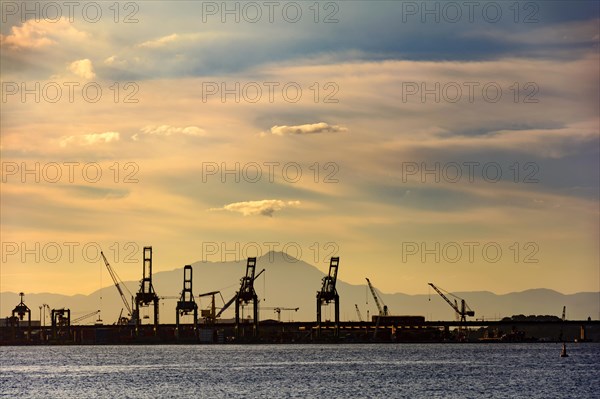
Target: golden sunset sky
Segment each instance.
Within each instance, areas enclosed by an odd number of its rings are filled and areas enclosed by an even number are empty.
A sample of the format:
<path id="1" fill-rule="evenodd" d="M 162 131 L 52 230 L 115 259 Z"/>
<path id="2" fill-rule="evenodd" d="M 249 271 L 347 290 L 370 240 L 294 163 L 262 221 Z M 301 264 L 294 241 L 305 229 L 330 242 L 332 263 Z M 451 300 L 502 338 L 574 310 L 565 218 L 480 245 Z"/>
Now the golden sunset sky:
<path id="1" fill-rule="evenodd" d="M 510 9 L 511 2 L 484 2 L 472 12 L 444 8 L 444 2 L 428 2 L 437 15 L 424 13 L 419 2 L 277 2 L 272 10 L 261 2 L 228 2 L 229 13 L 221 2 L 143 1 L 119 4 L 117 16 L 112 2 L 82 3 L 71 13 L 61 1 L 57 10 L 34 2 L 2 2 L 1 49 L 1 225 L 2 254 L 0 291 L 87 294 L 111 283 L 96 250 L 101 246 L 124 281 L 141 279 L 142 246 L 154 246 L 154 272 L 175 269 L 199 260 L 220 261 L 264 254 L 270 249 L 285 251 L 326 271 L 330 255 L 341 256 L 340 279 L 358 285 L 369 275 L 383 292 L 426 293 L 429 280 L 453 291 L 490 291 L 501 293 L 544 287 L 567 293 L 599 290 L 599 5 L 593 1 L 522 2 Z"/>

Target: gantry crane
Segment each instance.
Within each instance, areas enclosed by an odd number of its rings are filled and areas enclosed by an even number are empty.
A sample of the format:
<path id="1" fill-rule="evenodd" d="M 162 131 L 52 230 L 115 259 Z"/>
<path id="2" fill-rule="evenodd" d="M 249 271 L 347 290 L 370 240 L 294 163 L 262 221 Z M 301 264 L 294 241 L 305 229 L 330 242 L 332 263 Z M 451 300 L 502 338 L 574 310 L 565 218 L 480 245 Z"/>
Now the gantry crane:
<path id="1" fill-rule="evenodd" d="M 228 301 L 214 317 L 215 320 L 220 317 L 222 313 L 230 307 L 234 303 L 236 304 L 235 315 L 235 326 L 236 336 L 239 336 L 241 331 L 240 326 L 240 308 L 251 301 L 253 302 L 253 336 L 257 337 L 258 331 L 258 301 L 259 303 L 258 296 L 254 288 L 254 282 L 266 269 L 262 269 L 258 274 L 255 274 L 256 266 L 256 257 L 249 257 L 247 260 L 246 273 L 245 277 L 242 277 L 240 281 L 240 290 L 236 292 L 232 298 Z M 218 291 L 205 294 L 206 295 L 212 295 L 217 293 Z"/>
<path id="2" fill-rule="evenodd" d="M 52 328 L 55 328 L 57 326 L 63 327 L 64 326 L 70 326 L 71 321 L 70 314 L 70 309 L 60 308 L 62 309 L 51 309 L 51 316 Z M 97 314 L 95 313 L 84 316 L 83 318 Z M 74 322 L 79 320 L 80 319 L 75 319 Z"/>
<path id="3" fill-rule="evenodd" d="M 355 307 L 358 319 L 360 322 L 364 322 L 363 321 L 362 315 L 357 304 L 355 304 Z"/>
<path id="4" fill-rule="evenodd" d="M 320 335 L 321 329 L 321 308 L 324 304 L 328 304 L 333 301 L 335 306 L 334 314 L 335 320 L 335 336 L 339 337 L 339 296 L 336 289 L 337 276 L 339 265 L 339 257 L 330 257 L 330 264 L 328 276 L 323 277 L 321 290 L 317 292 L 317 334 Z"/>
<path id="5" fill-rule="evenodd" d="M 25 294 L 20 291 L 19 295 L 21 299 L 19 304 L 12 310 L 12 315 L 7 318 L 7 322 L 8 326 L 12 327 L 12 331 L 15 338 L 17 338 L 18 334 L 17 329 L 21 327 L 20 323 L 24 318 L 27 314 L 27 324 L 28 326 L 27 339 L 30 340 L 32 336 L 31 333 L 31 311 L 29 307 L 24 303 L 23 298 Z"/>
<path id="6" fill-rule="evenodd" d="M 176 307 L 176 331 L 178 338 L 180 331 L 180 316 L 187 315 L 193 312 L 193 323 L 194 335 L 197 331 L 198 313 L 198 307 L 192 292 L 192 275 L 193 269 L 191 265 L 184 265 L 183 282 L 183 289 L 181 293 L 181 296 L 178 301 Z"/>
<path id="7" fill-rule="evenodd" d="M 460 322 L 462 323 L 466 322 L 466 315 L 471 317 L 475 315 L 475 312 L 466 304 L 465 300 L 440 288 L 431 283 L 428 284 L 451 306 L 460 317 Z M 459 300 L 461 304 L 460 309 L 456 301 L 454 303 L 443 293 L 445 292 L 449 295 Z"/>
<path id="8" fill-rule="evenodd" d="M 159 298 L 154 289 L 152 282 L 152 246 L 143 247 L 143 277 L 140 283 L 140 287 L 135 297 L 136 330 L 136 334 L 139 333 L 139 329 L 141 322 L 139 315 L 140 315 L 140 307 L 147 307 L 151 303 L 153 303 L 154 311 L 154 333 L 157 334 L 159 325 Z"/>
<path id="9" fill-rule="evenodd" d="M 119 277 L 116 272 L 111 266 L 101 250 L 100 254 L 112 279 L 114 284 L 117 289 L 123 303 L 128 313 L 128 317 L 119 316 L 118 325 L 125 325 L 131 323 L 129 322 L 134 322 L 137 317 L 137 313 L 133 311 L 133 307 L 129 303 L 121 287 L 121 282 L 129 294 L 133 303 L 133 296 L 126 286 Z M 122 309 L 121 312 L 122 315 Z"/>
<path id="10" fill-rule="evenodd" d="M 256 257 L 249 257 L 247 260 L 246 275 L 240 280 L 241 284 L 240 289 L 237 294 L 235 300 L 236 307 L 235 312 L 235 317 L 236 335 L 239 336 L 241 331 L 240 326 L 240 307 L 251 302 L 253 303 L 253 335 L 255 338 L 258 334 L 259 317 L 258 313 L 259 309 L 258 304 L 258 296 L 254 288 L 254 282 L 266 269 L 261 270 L 257 275 L 255 274 L 256 266 Z"/>
<path id="11" fill-rule="evenodd" d="M 70 327 L 71 323 L 70 314 L 71 314 L 70 309 L 61 308 L 61 309 L 51 309 L 52 335 L 53 339 L 57 339 L 57 337 L 65 338 L 69 336 L 70 332 Z M 95 313 L 83 316 L 73 321 L 76 322 L 84 319 L 92 315 L 96 315 L 96 311 Z"/>

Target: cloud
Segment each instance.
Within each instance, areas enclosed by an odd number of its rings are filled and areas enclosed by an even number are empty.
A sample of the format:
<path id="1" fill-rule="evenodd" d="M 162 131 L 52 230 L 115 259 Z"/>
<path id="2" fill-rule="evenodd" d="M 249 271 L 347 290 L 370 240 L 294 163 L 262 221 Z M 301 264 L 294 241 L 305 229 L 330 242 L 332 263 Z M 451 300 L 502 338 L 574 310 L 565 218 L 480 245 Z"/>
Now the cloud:
<path id="1" fill-rule="evenodd" d="M 139 47 L 152 48 L 156 48 L 163 47 L 170 43 L 177 41 L 180 37 L 178 34 L 175 33 L 170 35 L 166 36 L 153 40 L 146 41 L 140 44 L 139 43 Z"/>
<path id="2" fill-rule="evenodd" d="M 419 153 L 424 149 L 435 150 L 445 154 L 454 153 L 464 157 L 466 153 L 476 154 L 482 152 L 482 148 L 510 153 L 530 154 L 539 157 L 554 159 L 558 159 L 576 154 L 586 147 L 591 148 L 597 147 L 598 138 L 597 125 L 597 120 L 572 124 L 559 128 L 537 128 L 518 130 L 494 130 L 482 135 L 468 136 L 447 136 L 441 135 L 428 137 L 418 141 L 401 140 L 393 144 L 391 154 L 396 153 L 401 148 Z"/>
<path id="3" fill-rule="evenodd" d="M 203 136 L 206 134 L 205 130 L 195 126 L 179 127 L 172 126 L 168 125 L 162 125 L 158 126 L 151 125 L 143 127 L 141 130 L 142 133 L 150 135 L 163 136 L 181 135 L 194 136 Z M 134 141 L 139 139 L 139 135 L 136 134 L 132 137 Z"/>
<path id="4" fill-rule="evenodd" d="M 272 217 L 274 213 L 288 207 L 300 206 L 300 201 L 265 200 L 261 200 L 259 201 L 249 201 L 233 203 L 226 205 L 221 208 L 212 208 L 208 211 L 219 211 L 223 210 L 240 213 L 246 216 L 260 215 L 265 216 Z"/>
<path id="5" fill-rule="evenodd" d="M 567 45 L 590 44 L 597 43 L 600 37 L 598 33 L 598 27 L 600 23 L 600 19 L 595 18 L 585 21 L 572 21 L 539 27 L 535 27 L 525 32 L 519 31 L 509 31 L 497 29 L 487 29 L 475 32 L 470 32 L 469 36 L 483 37 L 501 41 L 533 45 Z"/>
<path id="6" fill-rule="evenodd" d="M 81 40 L 87 37 L 86 33 L 78 30 L 71 25 L 66 18 L 61 18 L 55 22 L 44 19 L 36 22 L 34 18 L 26 21 L 20 26 L 12 26 L 10 35 L 0 35 L 0 44 L 10 49 L 35 49 L 53 45 L 58 41 L 64 39 L 70 39 Z"/>
<path id="7" fill-rule="evenodd" d="M 128 64 L 127 60 L 125 60 L 121 58 L 116 55 L 111 55 L 113 56 L 108 57 L 103 61 L 105 65 L 117 67 L 126 67 Z"/>
<path id="8" fill-rule="evenodd" d="M 120 140 L 120 132 L 104 132 L 102 133 L 92 133 L 83 135 L 73 136 L 65 136 L 61 137 L 60 142 L 60 147 L 65 147 L 69 145 L 78 145 L 83 146 L 99 144 L 106 143 L 115 142 Z"/>
<path id="9" fill-rule="evenodd" d="M 273 126 L 270 130 L 272 134 L 281 136 L 286 135 L 300 135 L 309 134 L 330 133 L 334 133 L 345 132 L 349 129 L 336 125 L 330 125 L 321 121 L 320 123 L 299 125 L 293 126 Z"/>
<path id="10" fill-rule="evenodd" d="M 78 76 L 88 80 L 95 78 L 96 76 L 91 60 L 87 59 L 83 59 L 72 62 L 69 66 L 68 69 L 73 73 Z"/>
<path id="11" fill-rule="evenodd" d="M 179 43 L 190 42 L 196 42 L 202 40 L 212 41 L 216 39 L 229 37 L 233 34 L 220 32 L 205 32 L 201 33 L 195 33 L 179 34 L 175 33 L 155 39 L 143 42 L 137 45 L 137 47 L 144 48 L 155 49 L 165 47 Z"/>

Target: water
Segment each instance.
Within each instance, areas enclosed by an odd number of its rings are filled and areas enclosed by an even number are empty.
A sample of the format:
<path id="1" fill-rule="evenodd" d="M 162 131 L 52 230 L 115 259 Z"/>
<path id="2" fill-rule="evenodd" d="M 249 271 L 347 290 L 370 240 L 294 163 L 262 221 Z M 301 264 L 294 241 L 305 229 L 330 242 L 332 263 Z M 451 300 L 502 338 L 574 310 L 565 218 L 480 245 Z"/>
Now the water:
<path id="1" fill-rule="evenodd" d="M 568 346 L 570 358 L 559 358 L 561 344 L 408 344 L 356 345 L 158 346 L 120 346 L 0 347 L 1 396 L 12 398 L 108 398 L 113 397 L 152 398 L 184 397 L 217 398 L 221 397 L 292 398 L 387 398 L 600 398 L 600 344 L 572 344 Z"/>

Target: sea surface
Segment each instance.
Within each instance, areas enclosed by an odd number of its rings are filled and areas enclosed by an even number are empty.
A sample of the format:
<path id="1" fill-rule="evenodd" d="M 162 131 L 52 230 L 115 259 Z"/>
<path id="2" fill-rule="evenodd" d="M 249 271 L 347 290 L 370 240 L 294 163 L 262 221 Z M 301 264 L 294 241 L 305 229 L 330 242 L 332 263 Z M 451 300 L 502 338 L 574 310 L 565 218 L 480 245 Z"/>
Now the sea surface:
<path id="1" fill-rule="evenodd" d="M 313 345 L 127 346 L 44 346 L 0 347 L 0 396 L 10 398 L 220 398 L 549 398 L 600 398 L 600 344 L 568 344 L 569 358 L 559 358 L 561 343 L 543 344 L 366 344 Z"/>

